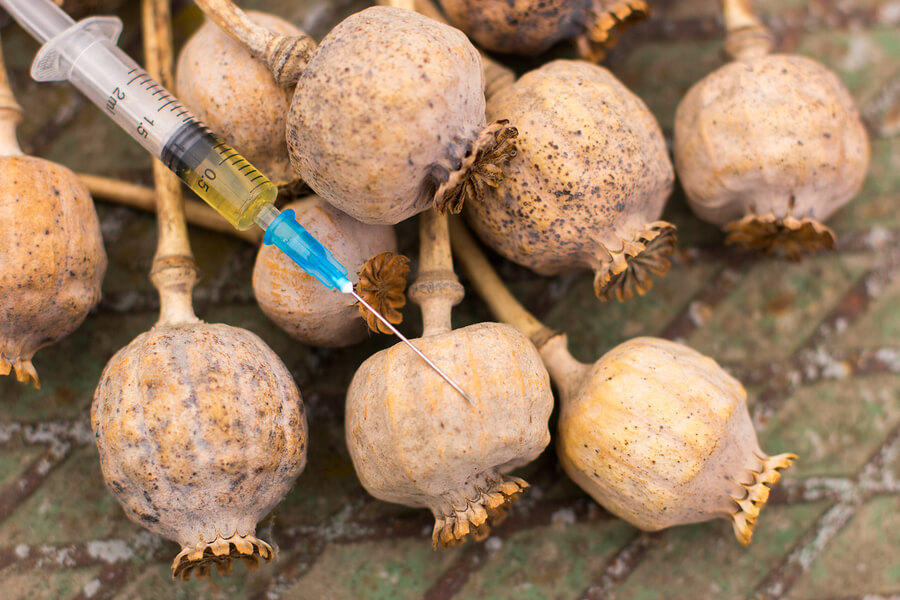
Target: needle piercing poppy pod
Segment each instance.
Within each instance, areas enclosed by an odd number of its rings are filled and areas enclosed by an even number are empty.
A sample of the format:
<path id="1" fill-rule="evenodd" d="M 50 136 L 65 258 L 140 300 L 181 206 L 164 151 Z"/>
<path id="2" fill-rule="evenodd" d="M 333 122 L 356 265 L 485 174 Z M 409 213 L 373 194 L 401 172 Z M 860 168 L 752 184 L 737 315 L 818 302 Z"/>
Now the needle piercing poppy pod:
<path id="1" fill-rule="evenodd" d="M 262 311 L 293 337 L 306 344 L 328 347 L 343 347 L 364 340 L 367 329 L 389 333 L 375 317 L 365 309 L 361 310 L 349 295 L 325 287 L 274 246 L 262 245 L 258 253 L 253 273 L 254 293 Z M 401 309 L 405 304 L 406 277 L 409 270 L 407 258 L 396 254 L 397 246 L 395 234 L 391 226 L 360 223 L 317 197 L 311 197 L 283 207 L 295 211 L 297 221 L 334 253 L 337 260 L 359 276 L 354 288 L 366 301 L 396 325 L 402 321 Z"/>

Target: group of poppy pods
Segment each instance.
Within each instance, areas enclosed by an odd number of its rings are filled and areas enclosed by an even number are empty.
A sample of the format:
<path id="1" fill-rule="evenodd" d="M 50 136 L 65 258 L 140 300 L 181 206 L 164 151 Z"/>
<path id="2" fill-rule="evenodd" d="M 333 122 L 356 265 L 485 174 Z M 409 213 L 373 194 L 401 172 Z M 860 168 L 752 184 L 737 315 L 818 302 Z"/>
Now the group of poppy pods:
<path id="1" fill-rule="evenodd" d="M 473 397 L 468 403 L 402 343 L 377 353 L 361 364 L 346 394 L 346 440 L 359 480 L 377 499 L 432 510 L 434 547 L 485 537 L 529 484 L 509 472 L 537 458 L 551 441 L 552 379 L 560 394 L 557 452 L 567 474 L 606 509 L 645 531 L 718 518 L 731 519 L 737 539 L 746 546 L 770 489 L 795 455 L 768 456 L 758 445 L 742 386 L 712 360 L 683 345 L 655 338 L 635 338 L 610 350 L 591 366 L 578 362 L 567 352 L 565 335 L 548 330 L 512 298 L 461 221 L 444 213 L 461 213 L 482 242 L 502 256 L 544 275 L 591 268 L 598 299 L 625 301 L 650 289 L 653 275 L 665 275 L 676 245 L 675 226 L 660 219 L 677 173 L 695 214 L 726 229 L 729 242 L 795 259 L 834 244 L 834 233 L 822 222 L 859 191 L 869 160 L 867 137 L 848 91 L 828 69 L 805 57 L 771 54 L 772 37 L 743 0 L 723 0 L 729 62 L 692 87 L 676 111 L 673 167 L 661 129 L 644 103 L 597 61 L 622 28 L 647 15 L 647 4 L 634 0 L 440 0 L 443 12 L 421 0 L 414 7 L 375 6 L 347 17 L 319 42 L 272 14 L 244 13 L 228 0 L 195 0 L 209 19 L 185 45 L 177 62 L 176 92 L 189 108 L 291 196 L 305 184 L 317 195 L 292 202 L 299 221 L 355 273 L 356 289 L 397 324 L 410 265 L 397 251 L 393 224 L 421 214 L 419 274 L 408 296 L 422 308 L 424 331 L 414 342 Z M 281 360 L 255 334 L 226 325 L 200 323 L 189 304 L 193 280 L 165 284 L 165 271 L 151 273 L 163 299 L 160 322 L 110 359 L 97 388 L 91 414 L 104 478 L 130 518 L 183 546 L 173 565 L 174 576 L 206 575 L 213 564 L 226 573 L 238 557 L 253 565 L 274 555 L 271 546 L 255 536 L 256 524 L 288 491 L 306 463 L 307 424 L 299 391 Z M 89 194 L 71 171 L 40 159 L 21 156 L 13 131 L 20 110 L 0 87 L 0 216 L 19 227 L 0 232 L 0 369 L 38 382 L 31 358 L 36 350 L 70 333 L 98 300 L 106 259 Z M 327 290 L 271 247 L 263 246 L 253 272 L 253 289 L 264 313 L 303 344 L 338 347 L 360 342 L 378 322 L 338 292 Z M 488 51 L 537 55 L 561 40 L 572 40 L 584 60 L 557 60 L 486 88 L 485 71 L 499 67 L 479 52 L 468 37 Z M 450 311 L 464 293 L 453 271 L 450 242 L 463 268 L 499 321 L 450 330 Z"/>

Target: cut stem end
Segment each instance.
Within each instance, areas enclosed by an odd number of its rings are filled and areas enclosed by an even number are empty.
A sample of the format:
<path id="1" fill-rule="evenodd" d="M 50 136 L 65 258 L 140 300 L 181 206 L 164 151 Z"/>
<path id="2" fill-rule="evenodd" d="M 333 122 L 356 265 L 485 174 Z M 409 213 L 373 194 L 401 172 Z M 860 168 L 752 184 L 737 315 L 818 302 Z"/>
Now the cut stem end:
<path id="1" fill-rule="evenodd" d="M 579 53 L 586 60 L 597 62 L 601 61 L 606 55 L 606 50 L 614 46 L 618 41 L 620 34 L 636 23 L 646 20 L 650 15 L 650 6 L 643 0 L 630 0 L 615 2 L 607 0 L 594 0 L 590 13 L 587 31 L 576 40 Z"/>
<path id="2" fill-rule="evenodd" d="M 663 221 L 657 221 L 646 224 L 642 230 L 634 232 L 630 240 L 622 240 L 622 249 L 616 252 L 605 248 L 609 258 L 601 267 L 595 270 L 594 289 L 597 298 L 605 302 L 614 297 L 620 302 L 631 299 L 635 292 L 639 295 L 643 295 L 652 288 L 653 282 L 650 275 L 664 276 L 671 266 L 670 257 L 674 252 L 677 243 L 676 228 L 673 224 Z"/>
<path id="3" fill-rule="evenodd" d="M 769 497 L 770 487 L 778 482 L 781 476 L 780 470 L 787 469 L 798 456 L 790 453 L 780 454 L 781 455 L 760 457 L 763 466 L 759 472 L 753 471 L 748 472 L 753 480 L 750 484 L 741 484 L 746 491 L 743 498 L 732 498 L 736 504 L 737 510 L 731 516 L 734 532 L 737 539 L 745 547 L 750 544 L 755 526 L 760 512 L 765 505 Z"/>
<path id="4" fill-rule="evenodd" d="M 809 217 L 798 219 L 792 216 L 778 217 L 771 213 L 764 216 L 751 214 L 724 226 L 722 230 L 729 234 L 725 242 L 749 250 L 757 251 L 767 254 L 779 254 L 792 261 L 799 261 L 804 255 L 814 253 L 823 249 L 832 250 L 836 240 L 835 233 L 828 227 L 816 220 Z"/>
<path id="5" fill-rule="evenodd" d="M 410 271 L 409 260 L 406 256 L 395 254 L 391 252 L 384 252 L 370 258 L 360 269 L 356 292 L 368 303 L 391 323 L 397 325 L 403 321 L 401 310 L 406 303 L 405 289 Z M 390 329 L 385 325 L 370 311 L 361 304 L 357 303 L 362 317 L 371 331 L 391 335 Z"/>
<path id="6" fill-rule="evenodd" d="M 215 541 L 194 546 L 185 546 L 172 563 L 173 579 L 181 577 L 184 581 L 188 581 L 192 573 L 196 573 L 198 580 L 209 576 L 211 567 L 215 565 L 219 574 L 226 574 L 231 572 L 235 560 L 239 559 L 244 560 L 248 568 L 252 569 L 257 567 L 262 559 L 268 561 L 274 556 L 274 552 L 270 545 L 251 534 L 242 537 L 236 533 L 228 538 L 222 538 L 217 535 Z"/>
<path id="7" fill-rule="evenodd" d="M 448 179 L 439 185 L 434 197 L 434 209 L 443 216 L 448 211 L 454 214 L 460 213 L 466 198 L 480 199 L 482 186 L 487 185 L 496 188 L 502 183 L 504 175 L 501 166 L 516 155 L 516 139 L 518 135 L 517 129 L 509 125 L 509 120 L 502 119 L 491 123 L 480 132 L 461 161 L 460 167 L 450 172 Z"/>
<path id="8" fill-rule="evenodd" d="M 432 539 L 434 548 L 454 546 L 462 543 L 469 534 L 477 541 L 482 541 L 488 537 L 492 527 L 500 524 L 505 518 L 509 506 L 514 503 L 529 484 L 521 478 L 507 475 L 498 475 L 496 480 L 488 478 L 486 488 L 476 487 L 478 494 L 473 500 L 466 498 L 464 506 L 458 507 L 451 504 L 442 513 L 435 512 L 435 522 Z"/>

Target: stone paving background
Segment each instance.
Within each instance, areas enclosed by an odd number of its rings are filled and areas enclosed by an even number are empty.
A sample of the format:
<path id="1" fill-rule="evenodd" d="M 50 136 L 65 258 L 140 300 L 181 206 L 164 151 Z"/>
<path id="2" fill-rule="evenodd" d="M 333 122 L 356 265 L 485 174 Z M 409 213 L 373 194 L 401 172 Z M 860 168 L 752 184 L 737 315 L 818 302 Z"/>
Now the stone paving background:
<path id="1" fill-rule="evenodd" d="M 348 351 L 313 350 L 295 343 L 264 317 L 253 301 L 250 276 L 256 249 L 243 241 L 192 228 L 192 246 L 204 277 L 195 294 L 199 317 L 252 329 L 270 344 L 293 372 L 307 404 L 311 436 L 309 465 L 283 503 L 260 524 L 261 536 L 280 546 L 280 559 L 251 572 L 239 564 L 233 575 L 186 583 L 171 582 L 168 565 L 178 548 L 130 523 L 104 487 L 87 418 L 94 385 L 110 355 L 154 323 L 159 302 L 147 278 L 155 241 L 154 218 L 129 209 L 97 203 L 110 260 L 102 303 L 75 334 L 35 357 L 44 387 L 38 392 L 7 378 L 0 380 L 0 594 L 6 599 L 294 598 L 329 599 L 429 598 L 553 599 L 760 598 L 833 599 L 900 597 L 900 162 L 900 138 L 894 137 L 900 113 L 900 3 L 872 0 L 758 0 L 758 11 L 778 36 L 781 50 L 812 56 L 836 71 L 863 107 L 872 135 L 872 168 L 862 193 L 828 223 L 839 233 L 838 251 L 795 264 L 750 258 L 722 247 L 719 232 L 693 218 L 677 192 L 666 215 L 679 226 L 681 247 L 674 267 L 648 296 L 622 305 L 597 303 L 587 273 L 546 279 L 493 257 L 518 296 L 553 328 L 568 330 L 574 355 L 591 362 L 617 342 L 645 333 L 683 341 L 716 358 L 747 385 L 762 447 L 771 454 L 794 450 L 801 458 L 774 491 L 749 549 L 740 548 L 724 520 L 646 535 L 607 514 L 567 479 L 557 464 L 552 448 L 522 473 L 534 485 L 486 542 L 433 552 L 430 544 L 431 514 L 375 501 L 357 482 L 343 439 L 343 392 L 363 358 L 393 342 L 381 336 Z M 36 45 L 0 15 L 4 46 L 17 96 L 28 111 L 19 132 L 24 149 L 77 170 L 150 183 L 149 157 L 67 85 L 36 85 L 27 75 Z M 715 0 L 659 1 L 652 21 L 632 30 L 607 62 L 611 69 L 649 104 L 669 137 L 676 103 L 690 85 L 720 64 L 721 25 Z M 242 5 L 274 11 L 318 36 L 365 1 L 255 0 Z M 181 43 L 200 21 L 199 12 L 184 0 L 175 3 L 177 41 Z M 127 2 L 121 12 L 127 24 L 123 45 L 139 57 L 137 2 Z M 480 301 L 471 294 L 454 313 L 458 326 L 490 318 Z M 405 251 L 415 253 L 415 223 L 399 226 Z M 419 332 L 417 309 L 409 307 L 405 330 Z"/>

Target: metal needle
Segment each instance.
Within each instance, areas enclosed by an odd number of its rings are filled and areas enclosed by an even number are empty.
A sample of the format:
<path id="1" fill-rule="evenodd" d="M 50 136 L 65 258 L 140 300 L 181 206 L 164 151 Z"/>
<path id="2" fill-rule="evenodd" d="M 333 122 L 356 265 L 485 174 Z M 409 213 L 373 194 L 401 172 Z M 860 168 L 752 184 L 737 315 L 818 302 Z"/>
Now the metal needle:
<path id="1" fill-rule="evenodd" d="M 422 352 L 417 348 L 384 317 L 357 294 L 355 290 L 350 292 L 362 305 L 370 311 L 399 338 L 405 343 L 449 384 L 471 404 L 475 404 L 472 400 L 469 395 L 434 363 Z"/>

